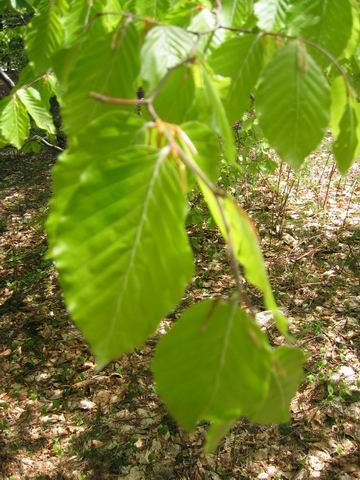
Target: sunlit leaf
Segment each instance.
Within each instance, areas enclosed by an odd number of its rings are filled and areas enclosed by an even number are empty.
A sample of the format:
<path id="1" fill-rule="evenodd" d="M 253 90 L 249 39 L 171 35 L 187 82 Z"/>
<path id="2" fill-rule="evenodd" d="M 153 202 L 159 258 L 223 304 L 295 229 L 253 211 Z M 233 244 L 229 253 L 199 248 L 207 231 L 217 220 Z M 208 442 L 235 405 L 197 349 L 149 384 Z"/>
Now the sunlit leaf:
<path id="1" fill-rule="evenodd" d="M 281 157 L 294 167 L 299 167 L 307 155 L 318 146 L 322 139 L 329 122 L 330 112 L 330 92 L 328 84 L 320 69 L 302 44 L 293 42 L 279 50 L 267 66 L 261 78 L 256 97 L 256 104 L 260 125 L 271 146 L 275 148 Z"/>

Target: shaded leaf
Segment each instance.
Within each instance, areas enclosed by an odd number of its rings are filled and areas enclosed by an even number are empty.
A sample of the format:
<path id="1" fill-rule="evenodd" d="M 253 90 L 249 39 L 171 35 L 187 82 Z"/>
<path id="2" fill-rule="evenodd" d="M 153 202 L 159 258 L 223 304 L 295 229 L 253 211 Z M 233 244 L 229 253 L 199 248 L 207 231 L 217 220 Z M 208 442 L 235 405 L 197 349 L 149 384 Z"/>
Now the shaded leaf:
<path id="1" fill-rule="evenodd" d="M 295 394 L 304 375 L 302 367 L 305 360 L 305 355 L 301 350 L 285 346 L 282 346 L 272 351 L 272 370 L 270 379 L 270 383 L 267 394 L 260 408 L 255 409 L 255 412 L 250 416 L 253 421 L 263 424 L 284 423 L 289 420 L 289 404 L 292 398 Z"/>

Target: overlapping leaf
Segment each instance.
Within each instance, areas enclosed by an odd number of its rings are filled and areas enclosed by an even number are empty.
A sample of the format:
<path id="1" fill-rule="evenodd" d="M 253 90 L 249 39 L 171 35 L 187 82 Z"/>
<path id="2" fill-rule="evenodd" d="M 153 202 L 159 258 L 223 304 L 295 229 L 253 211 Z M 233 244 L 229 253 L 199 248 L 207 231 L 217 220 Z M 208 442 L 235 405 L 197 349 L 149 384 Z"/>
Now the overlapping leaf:
<path id="1" fill-rule="evenodd" d="M 224 43 L 214 52 L 209 61 L 214 71 L 218 74 L 232 78 L 232 83 L 230 88 L 226 106 L 230 122 L 233 123 L 239 120 L 248 107 L 250 99 L 250 94 L 254 88 L 262 70 L 264 61 L 264 52 L 262 44 L 262 38 L 260 33 L 259 37 L 255 35 L 232 38 Z"/>
<path id="2" fill-rule="evenodd" d="M 231 27 L 240 27 L 244 26 L 249 18 L 253 12 L 253 0 L 222 0 L 222 9 L 223 25 Z"/>
<path id="3" fill-rule="evenodd" d="M 220 137 L 223 145 L 224 155 L 228 163 L 235 163 L 235 150 L 233 134 L 223 105 L 212 79 L 205 68 L 201 68 L 201 73 L 203 84 L 203 94 L 198 104 L 199 116 L 204 118 L 213 129 Z"/>
<path id="4" fill-rule="evenodd" d="M 154 28 L 147 34 L 145 42 L 142 49 L 142 59 L 141 76 L 146 83 L 149 91 L 156 87 L 156 86 L 165 75 L 169 68 L 173 67 L 186 59 L 190 54 L 195 41 L 194 36 L 188 33 L 184 29 L 174 26 L 159 26 Z"/>
<path id="5" fill-rule="evenodd" d="M 345 49 L 350 39 L 352 32 L 352 4 L 351 0 L 329 0 L 325 1 L 321 0 L 302 0 L 296 5 L 296 9 L 299 20 L 299 33 L 324 49 L 336 58 L 340 56 Z M 311 53 L 319 64 L 324 67 L 330 64 L 330 59 L 316 48 L 312 48 Z M 294 22 L 298 22 L 295 14 Z"/>
<path id="6" fill-rule="evenodd" d="M 299 167 L 307 155 L 318 146 L 324 134 L 329 122 L 330 112 L 330 93 L 328 84 L 320 69 L 302 44 L 293 42 L 279 50 L 267 66 L 262 76 L 256 97 L 256 103 L 260 126 L 269 142 L 277 151 L 281 157 L 294 167 Z"/>
<path id="7" fill-rule="evenodd" d="M 255 4 L 255 13 L 258 19 L 258 26 L 262 29 L 266 31 L 276 31 L 281 29 L 285 25 L 286 17 L 290 4 L 290 0 L 258 0 Z"/>
<path id="8" fill-rule="evenodd" d="M 261 406 L 254 408 L 254 413 L 249 416 L 255 422 L 263 424 L 286 423 L 289 419 L 289 403 L 296 392 L 303 377 L 303 372 L 302 367 L 305 360 L 305 355 L 301 350 L 285 346 L 282 346 L 272 351 L 272 368 L 269 388 Z"/>
<path id="9" fill-rule="evenodd" d="M 77 56 L 78 60 L 71 72 L 67 84 L 67 91 L 64 97 L 63 115 L 66 132 L 71 135 L 78 135 L 93 120 L 102 113 L 113 110 L 120 110 L 121 106 L 108 105 L 90 98 L 89 93 L 93 91 L 109 96 L 125 98 L 136 98 L 136 88 L 135 81 L 139 72 L 139 40 L 137 31 L 134 25 L 125 22 L 115 33 L 105 32 L 101 24 L 95 23 L 82 42 L 81 49 Z M 130 107 L 134 111 L 135 107 Z"/>
<path id="10" fill-rule="evenodd" d="M 49 111 L 49 106 L 48 99 L 42 99 L 39 92 L 34 88 L 30 87 L 23 89 L 18 89 L 17 94 L 27 111 L 33 119 L 39 128 L 46 130 L 48 133 L 53 134 L 55 133 L 55 127 L 51 115 Z"/>
<path id="11" fill-rule="evenodd" d="M 33 66 L 36 74 L 41 74 L 51 67 L 51 59 L 55 52 L 59 50 L 64 45 L 65 37 L 63 22 L 63 18 L 68 8 L 68 4 L 67 0 L 55 0 L 50 2 L 42 0 L 38 7 L 38 13 L 32 20 L 27 31 L 26 40 L 26 51 Z"/>

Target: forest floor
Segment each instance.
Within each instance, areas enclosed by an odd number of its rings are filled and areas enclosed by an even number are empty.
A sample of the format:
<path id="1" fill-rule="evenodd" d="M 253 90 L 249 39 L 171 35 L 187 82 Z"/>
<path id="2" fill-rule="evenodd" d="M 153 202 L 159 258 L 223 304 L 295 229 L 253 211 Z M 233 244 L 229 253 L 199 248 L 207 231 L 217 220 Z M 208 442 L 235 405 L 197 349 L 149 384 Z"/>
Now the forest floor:
<path id="1" fill-rule="evenodd" d="M 360 214 L 359 166 L 355 166 L 347 177 L 342 178 L 334 171 L 327 144 L 306 163 L 312 166 L 296 176 L 283 166 L 270 175 L 251 176 L 236 185 L 233 192 L 252 216 L 258 226 L 266 262 L 278 301 L 289 318 L 291 331 L 308 355 L 303 383 L 291 406 L 291 421 L 286 424 L 263 427 L 241 419 L 223 441 L 215 454 L 204 454 L 202 449 L 206 425 L 201 425 L 194 434 L 188 434 L 178 428 L 156 395 L 150 368 L 154 346 L 163 329 L 143 347 L 111 364 L 101 372 L 97 372 L 89 349 L 67 315 L 53 265 L 46 257 L 47 243 L 44 229 L 50 192 L 50 171 L 55 159 L 49 149 L 37 154 L 22 154 L 6 148 L 0 154 L 1 191 L 0 196 L 0 315 L 0 478 L 8 480 L 27 479 L 105 479 L 118 478 L 131 480 L 172 479 L 195 480 L 244 479 L 334 479 L 339 480 L 360 479 L 358 449 L 360 438 L 358 427 L 360 415 L 359 369 L 359 292 Z M 220 238 L 206 222 L 188 226 L 197 262 L 196 276 L 176 314 L 164 320 L 164 324 L 173 322 L 183 306 L 213 295 L 225 295 L 232 288 L 232 280 Z M 270 320 L 265 327 L 274 345 L 282 342 Z M 261 298 L 255 290 L 250 289 L 249 295 L 261 311 Z"/>

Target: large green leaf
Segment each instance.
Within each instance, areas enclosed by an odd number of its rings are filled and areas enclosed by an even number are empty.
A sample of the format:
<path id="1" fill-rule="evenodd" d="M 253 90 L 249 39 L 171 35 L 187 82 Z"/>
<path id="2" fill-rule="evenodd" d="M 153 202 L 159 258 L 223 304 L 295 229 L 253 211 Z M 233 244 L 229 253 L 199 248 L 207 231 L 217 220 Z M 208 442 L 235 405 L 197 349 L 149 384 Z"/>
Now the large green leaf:
<path id="1" fill-rule="evenodd" d="M 218 49 L 214 51 L 209 63 L 217 74 L 231 77 L 232 81 L 226 105 L 229 118 L 231 123 L 238 121 L 249 106 L 250 95 L 259 77 L 263 67 L 264 59 L 264 50 L 262 44 L 262 39 L 261 34 L 257 36 L 255 35 L 233 38 L 222 44 Z"/>
<path id="2" fill-rule="evenodd" d="M 203 193 L 212 215 L 224 238 L 228 243 L 234 255 L 238 261 L 244 268 L 245 278 L 252 284 L 262 291 L 266 308 L 272 311 L 279 330 L 284 336 L 288 336 L 287 327 L 287 320 L 277 306 L 271 287 L 264 263 L 255 228 L 245 211 L 240 208 L 230 196 L 226 196 L 221 198 L 216 199 L 213 193 L 199 180 L 200 187 Z M 219 203 L 222 210 L 222 212 L 219 207 Z"/>
<path id="3" fill-rule="evenodd" d="M 192 256 L 184 228 L 185 210 L 185 198 L 180 186 L 176 164 L 167 159 L 168 147 L 160 151 L 151 147 L 134 147 L 91 164 L 80 177 L 78 186 L 69 199 L 59 218 L 52 250 L 52 255 L 60 274 L 60 280 L 69 312 L 89 342 L 100 366 L 141 344 L 153 333 L 161 319 L 180 299 L 192 274 Z"/>
<path id="4" fill-rule="evenodd" d="M 186 119 L 186 115 L 190 108 L 194 100 L 194 95 L 195 87 L 191 67 L 184 65 L 170 73 L 163 86 L 156 98 L 154 104 L 155 109 L 158 115 L 165 121 L 178 124 L 182 122 Z"/>
<path id="5" fill-rule="evenodd" d="M 271 146 L 275 148 L 281 157 L 294 167 L 299 167 L 307 155 L 318 146 L 322 139 L 329 122 L 330 108 L 330 92 L 328 84 L 320 69 L 302 44 L 293 42 L 279 50 L 267 66 L 261 78 L 256 97 L 256 104 L 260 125 Z"/>
<path id="6" fill-rule="evenodd" d="M 22 88 L 17 91 L 17 94 L 24 106 L 39 128 L 46 130 L 48 133 L 53 134 L 55 133 L 55 127 L 53 123 L 52 117 L 49 111 L 49 106 L 48 99 L 43 100 L 38 92 L 35 88 L 29 87 L 24 89 Z"/>
<path id="7" fill-rule="evenodd" d="M 169 68 L 173 67 L 186 59 L 190 54 L 195 41 L 194 36 L 188 33 L 184 29 L 174 26 L 159 26 L 152 29 L 147 35 L 142 50 L 142 59 L 141 76 L 146 83 L 149 91 L 153 89 L 165 75 Z"/>
<path id="8" fill-rule="evenodd" d="M 65 36 L 62 16 L 66 13 L 68 6 L 67 0 L 55 0 L 51 1 L 44 1 L 40 2 L 37 13 L 32 20 L 27 30 L 26 39 L 26 50 L 29 58 L 34 68 L 36 74 L 43 73 L 51 67 L 51 59 L 55 52 L 63 46 L 65 40 Z"/>
<path id="9" fill-rule="evenodd" d="M 226 26 L 233 27 L 242 27 L 246 23 L 253 11 L 253 0 L 222 0 L 222 14 L 223 20 L 222 24 Z"/>
<path id="10" fill-rule="evenodd" d="M 255 13 L 258 19 L 258 26 L 262 29 L 268 31 L 275 31 L 279 30 L 284 27 L 289 6 L 290 2 L 289 0 L 258 0 L 255 4 Z"/>
<path id="11" fill-rule="evenodd" d="M 21 148 L 25 140 L 28 136 L 30 127 L 30 122 L 27 111 L 16 92 L 10 96 L 5 98 L 2 102 L 0 109 L 1 114 L 0 119 L 0 129 L 3 140 L 19 149 Z"/>
<path id="12" fill-rule="evenodd" d="M 272 351 L 272 370 L 270 383 L 267 394 L 259 408 L 255 406 L 254 412 L 250 417 L 253 421 L 263 424 L 284 423 L 289 420 L 289 403 L 296 392 L 300 383 L 303 378 L 303 371 L 302 366 L 305 360 L 305 354 L 299 349 L 291 348 L 286 346 L 282 346 Z"/>
<path id="13" fill-rule="evenodd" d="M 170 411 L 183 427 L 189 430 L 193 429 L 197 422 L 202 419 L 218 421 L 231 420 L 252 410 L 259 405 L 266 394 L 269 378 L 271 356 L 264 335 L 253 320 L 241 310 L 234 301 L 229 304 L 218 301 L 205 301 L 189 308 L 165 336 L 159 342 L 153 362 L 153 370 L 158 392 Z"/>
<path id="14" fill-rule="evenodd" d="M 133 24 L 124 23 L 115 33 L 105 32 L 101 24 L 94 24 L 92 29 L 88 31 L 82 43 L 80 52 L 77 53 L 78 61 L 69 76 L 66 93 L 64 97 L 63 116 L 65 129 L 68 134 L 75 135 L 87 128 L 87 125 L 99 115 L 108 111 L 115 110 L 119 111 L 122 107 L 102 103 L 89 97 L 89 93 L 93 91 L 109 96 L 125 98 L 136 98 L 136 88 L 135 81 L 139 72 L 139 42 L 137 30 Z M 134 112 L 136 107 L 130 107 Z"/>
<path id="15" fill-rule="evenodd" d="M 343 174 L 345 174 L 351 166 L 354 160 L 359 144 L 360 140 L 357 133 L 359 121 L 356 110 L 360 108 L 354 101 L 354 104 L 350 103 L 347 104 L 341 120 L 339 134 L 334 144 L 333 149 L 339 171 Z"/>
<path id="16" fill-rule="evenodd" d="M 336 58 L 340 56 L 345 49 L 350 39 L 352 32 L 352 0 L 301 0 L 296 7 L 300 20 L 304 19 L 309 21 L 299 21 L 299 33 L 312 41 L 330 53 Z M 314 48 L 311 53 L 319 64 L 324 67 L 328 65 L 331 61 L 322 53 Z M 297 21 L 295 15 L 294 22 Z"/>

